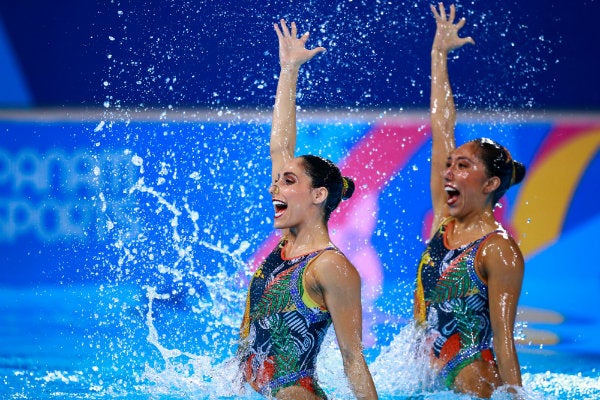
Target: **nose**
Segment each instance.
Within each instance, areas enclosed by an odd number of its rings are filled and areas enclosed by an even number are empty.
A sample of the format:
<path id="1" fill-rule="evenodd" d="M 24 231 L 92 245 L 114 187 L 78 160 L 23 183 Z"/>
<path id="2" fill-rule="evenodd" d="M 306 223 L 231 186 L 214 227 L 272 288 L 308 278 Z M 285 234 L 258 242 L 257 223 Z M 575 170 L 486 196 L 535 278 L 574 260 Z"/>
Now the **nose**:
<path id="1" fill-rule="evenodd" d="M 453 169 L 451 165 L 447 167 L 446 167 L 443 172 L 443 178 L 447 180 L 451 180 L 453 176 Z"/>
<path id="2" fill-rule="evenodd" d="M 275 184 L 272 184 L 269 188 L 269 192 L 271 195 L 275 195 L 279 193 L 279 186 Z"/>

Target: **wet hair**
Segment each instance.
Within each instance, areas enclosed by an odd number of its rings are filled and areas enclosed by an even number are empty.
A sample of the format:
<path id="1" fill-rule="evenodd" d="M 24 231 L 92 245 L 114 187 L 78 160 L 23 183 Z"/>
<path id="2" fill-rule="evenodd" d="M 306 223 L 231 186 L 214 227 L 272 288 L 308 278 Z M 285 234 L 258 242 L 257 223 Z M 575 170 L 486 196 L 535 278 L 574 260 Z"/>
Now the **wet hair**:
<path id="1" fill-rule="evenodd" d="M 331 214 L 343 200 L 349 199 L 352 195 L 355 189 L 354 181 L 350 178 L 342 175 L 338 167 L 332 161 L 318 156 L 310 155 L 304 155 L 299 157 L 302 161 L 306 172 L 311 179 L 313 188 L 325 187 L 328 191 L 328 195 L 325 203 L 324 214 L 325 221 L 329 220 Z"/>
<path id="2" fill-rule="evenodd" d="M 493 204 L 496 204 L 511 186 L 520 183 L 525 176 L 526 170 L 525 165 L 513 159 L 509 151 L 504 147 L 498 143 L 488 138 L 479 138 L 471 141 L 478 146 L 478 155 L 485 166 L 489 177 L 497 176 L 501 182 L 499 186 L 493 193 Z"/>

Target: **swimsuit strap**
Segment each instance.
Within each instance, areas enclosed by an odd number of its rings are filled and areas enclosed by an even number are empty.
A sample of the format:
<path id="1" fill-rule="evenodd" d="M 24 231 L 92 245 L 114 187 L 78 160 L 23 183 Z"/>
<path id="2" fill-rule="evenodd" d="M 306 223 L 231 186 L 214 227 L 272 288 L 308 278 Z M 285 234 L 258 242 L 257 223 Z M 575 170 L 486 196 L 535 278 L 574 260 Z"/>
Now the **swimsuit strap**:
<path id="1" fill-rule="evenodd" d="M 460 255 L 451 262 L 457 262 L 461 259 L 466 258 L 467 273 L 470 279 L 476 286 L 483 295 L 487 298 L 488 292 L 487 284 L 483 282 L 476 270 L 475 264 L 480 247 L 495 233 L 499 233 L 502 231 L 498 229 L 487 234 L 466 246 Z M 473 257 L 468 256 L 473 253 Z"/>
<path id="2" fill-rule="evenodd" d="M 302 261 L 292 273 L 290 281 L 290 290 L 292 298 L 298 311 L 299 312 L 312 323 L 314 323 L 325 320 L 329 318 L 329 312 L 325 311 L 318 313 L 313 312 L 304 302 L 300 293 L 298 282 L 303 272 L 310 262 L 316 258 L 319 255 L 328 250 L 338 250 L 334 247 L 330 246 L 313 254 Z"/>
<path id="3" fill-rule="evenodd" d="M 493 234 L 498 231 L 494 231 L 487 234 L 482 238 L 479 239 L 475 242 L 467 249 L 466 248 L 462 256 L 457 257 L 457 258 L 467 257 L 466 268 L 467 266 L 467 272 L 471 281 L 475 284 L 481 293 L 487 298 L 487 294 L 488 290 L 487 286 L 482 280 L 476 270 L 475 263 L 480 246 Z M 468 257 L 470 252 L 474 252 L 474 257 Z M 469 253 L 466 253 L 468 249 Z"/>

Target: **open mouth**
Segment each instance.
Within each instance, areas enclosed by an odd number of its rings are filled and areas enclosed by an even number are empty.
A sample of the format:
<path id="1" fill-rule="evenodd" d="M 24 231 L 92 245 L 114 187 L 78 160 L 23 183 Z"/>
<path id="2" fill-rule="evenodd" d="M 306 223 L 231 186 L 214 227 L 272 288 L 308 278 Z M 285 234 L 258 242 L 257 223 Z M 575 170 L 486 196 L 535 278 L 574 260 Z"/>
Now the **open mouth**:
<path id="1" fill-rule="evenodd" d="M 444 188 L 448 196 L 447 203 L 450 206 L 457 202 L 460 192 L 456 189 L 451 186 L 446 185 Z"/>
<path id="2" fill-rule="evenodd" d="M 287 204 L 281 201 L 277 200 L 273 200 L 273 205 L 275 210 L 275 214 L 274 216 L 276 219 L 282 216 L 287 208 Z"/>

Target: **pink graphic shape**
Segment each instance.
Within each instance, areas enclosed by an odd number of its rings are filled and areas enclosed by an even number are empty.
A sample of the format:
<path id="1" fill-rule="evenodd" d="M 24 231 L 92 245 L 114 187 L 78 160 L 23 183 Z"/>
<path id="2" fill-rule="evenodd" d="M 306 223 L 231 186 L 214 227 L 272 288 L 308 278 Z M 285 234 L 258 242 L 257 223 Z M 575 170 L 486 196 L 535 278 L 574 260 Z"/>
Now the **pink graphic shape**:
<path id="1" fill-rule="evenodd" d="M 381 124 L 377 124 L 353 147 L 345 158 L 338 163 L 343 174 L 352 177 L 355 181 L 357 187 L 352 199 L 342 204 L 336 212 L 332 215 L 329 226 L 335 239 L 340 237 L 342 233 L 347 232 L 351 234 L 357 229 L 361 230 L 365 225 L 369 226 L 369 236 L 372 235 L 376 223 L 370 221 L 376 221 L 377 197 L 392 177 L 405 167 L 408 161 L 423 145 L 430 137 L 430 131 L 427 124 L 386 122 Z M 254 261 L 262 262 L 274 247 L 280 237 L 274 231 L 262 244 L 252 257 Z M 363 272 L 359 260 L 354 260 L 350 258 L 360 271 Z M 357 201 L 358 197 L 371 199 L 363 201 Z M 352 246 L 352 239 L 345 247 Z M 345 250 L 341 244 L 336 243 L 341 249 Z"/>

